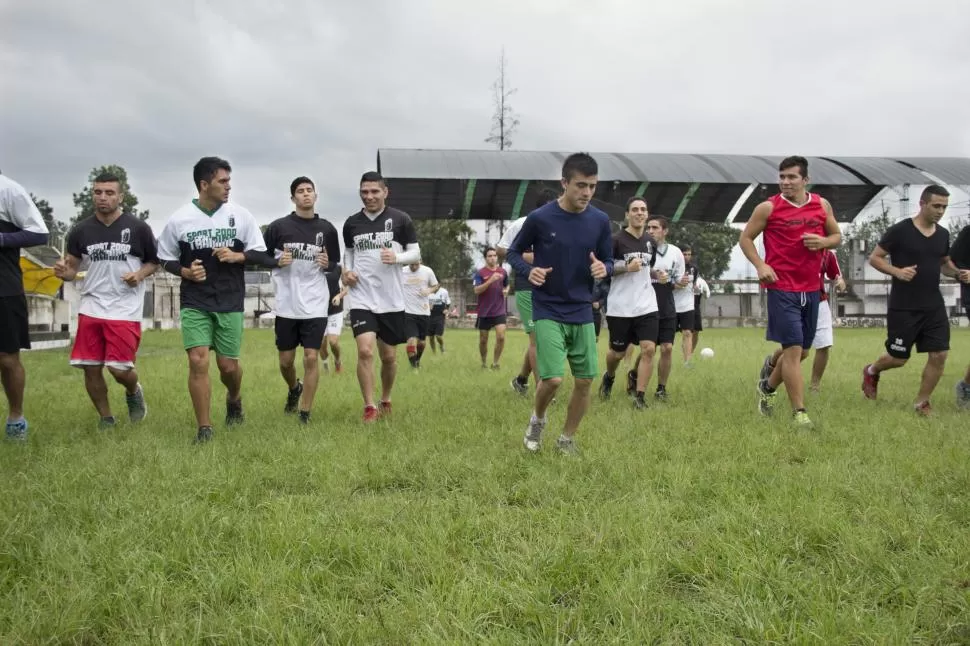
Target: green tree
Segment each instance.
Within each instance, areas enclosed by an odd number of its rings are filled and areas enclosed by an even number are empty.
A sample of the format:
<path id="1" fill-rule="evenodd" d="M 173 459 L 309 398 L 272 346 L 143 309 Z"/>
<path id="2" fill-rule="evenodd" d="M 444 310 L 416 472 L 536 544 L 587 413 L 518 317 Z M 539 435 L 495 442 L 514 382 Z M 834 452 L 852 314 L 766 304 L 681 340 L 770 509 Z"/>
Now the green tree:
<path id="1" fill-rule="evenodd" d="M 49 245 L 59 249 L 68 230 L 67 224 L 55 218 L 53 214 L 53 208 L 46 199 L 41 199 L 31 193 L 30 196 L 41 214 L 48 229 L 49 233 Z"/>
<path id="2" fill-rule="evenodd" d="M 739 230 L 723 224 L 679 221 L 670 225 L 667 241 L 681 248 L 688 245 L 693 249 L 693 262 L 698 268 L 700 275 L 707 280 L 717 280 L 729 267 L 732 249 L 738 242 Z"/>
<path id="3" fill-rule="evenodd" d="M 844 273 L 849 271 L 849 260 L 853 241 L 861 241 L 865 243 L 866 257 L 878 243 L 885 231 L 894 224 L 887 206 L 883 206 L 882 213 L 873 218 L 857 224 L 853 223 L 843 227 L 843 240 L 841 245 L 835 249 L 837 259 Z"/>
<path id="4" fill-rule="evenodd" d="M 138 211 L 137 207 L 139 203 L 137 196 L 130 190 L 127 173 L 123 167 L 116 165 L 107 165 L 92 169 L 89 175 L 88 185 L 82 188 L 80 193 L 73 193 L 73 202 L 78 211 L 77 216 L 71 220 L 72 225 L 80 221 L 93 216 L 95 212 L 91 189 L 91 185 L 96 177 L 102 173 L 111 173 L 117 176 L 121 181 L 121 187 L 124 194 L 122 202 L 122 210 L 138 217 L 142 220 L 147 220 L 149 216 L 149 210 Z"/>
<path id="5" fill-rule="evenodd" d="M 436 219 L 434 220 L 414 220 L 422 257 L 422 262 L 433 269 L 439 280 L 453 278 L 464 278 L 471 274 L 473 266 L 469 253 L 472 248 L 472 238 L 474 232 L 463 219 Z"/>

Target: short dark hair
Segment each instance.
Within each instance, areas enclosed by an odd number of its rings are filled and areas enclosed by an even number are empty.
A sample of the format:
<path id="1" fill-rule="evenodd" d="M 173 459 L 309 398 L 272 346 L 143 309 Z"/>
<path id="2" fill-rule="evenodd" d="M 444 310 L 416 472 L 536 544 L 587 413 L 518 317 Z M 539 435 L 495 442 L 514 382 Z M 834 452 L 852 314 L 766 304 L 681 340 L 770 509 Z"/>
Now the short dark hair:
<path id="1" fill-rule="evenodd" d="M 484 250 L 483 251 L 483 257 L 487 257 L 488 253 L 491 251 L 496 252 L 497 255 L 497 250 L 495 247 L 491 246 L 486 246 Z"/>
<path id="2" fill-rule="evenodd" d="M 595 159 L 587 153 L 580 152 L 569 155 L 564 162 L 562 168 L 562 178 L 569 182 L 576 174 L 589 177 L 598 175 L 598 165 Z"/>
<path id="3" fill-rule="evenodd" d="M 122 188 L 122 183 L 120 179 L 116 174 L 109 172 L 103 172 L 94 177 L 93 183 L 109 183 L 113 182 L 118 184 L 119 192 Z"/>
<path id="4" fill-rule="evenodd" d="M 779 165 L 778 170 L 783 171 L 790 168 L 797 167 L 802 177 L 808 177 L 808 162 L 806 158 L 801 156 L 789 156 L 782 160 Z"/>
<path id="5" fill-rule="evenodd" d="M 634 195 L 627 200 L 626 205 L 625 211 L 628 213 L 633 203 L 639 201 L 643 202 L 649 211 L 649 206 L 645 197 L 639 196 Z"/>
<path id="6" fill-rule="evenodd" d="M 920 198 L 920 203 L 925 203 L 929 202 L 932 196 L 949 197 L 950 193 L 943 187 L 935 184 L 933 184 L 926 187 L 922 192 Z"/>
<path id="7" fill-rule="evenodd" d="M 691 245 L 689 244 L 686 244 L 682 245 L 681 250 L 683 252 L 689 252 L 693 253 L 693 250 Z"/>
<path id="8" fill-rule="evenodd" d="M 193 169 L 193 177 L 195 185 L 197 189 L 201 189 L 201 182 L 211 182 L 213 178 L 220 169 L 225 171 L 230 174 L 232 170 L 228 161 L 214 156 L 202 157 L 195 165 Z"/>
<path id="9" fill-rule="evenodd" d="M 295 196 L 295 192 L 298 187 L 303 184 L 309 184 L 315 191 L 315 186 L 313 181 L 307 177 L 301 176 L 295 179 L 291 182 L 290 189 L 291 197 Z"/>
<path id="10" fill-rule="evenodd" d="M 557 200 L 559 196 L 558 192 L 548 188 L 543 188 L 540 192 L 537 197 L 535 205 L 537 209 L 550 202 Z"/>
<path id="11" fill-rule="evenodd" d="M 367 182 L 376 182 L 382 185 L 382 186 L 386 186 L 386 182 L 380 173 L 376 171 L 368 171 L 362 175 L 360 180 L 360 184 Z"/>
<path id="12" fill-rule="evenodd" d="M 649 215 L 647 222 L 656 221 L 659 223 L 662 229 L 667 230 L 669 229 L 669 223 L 668 219 L 664 216 L 660 215 Z"/>

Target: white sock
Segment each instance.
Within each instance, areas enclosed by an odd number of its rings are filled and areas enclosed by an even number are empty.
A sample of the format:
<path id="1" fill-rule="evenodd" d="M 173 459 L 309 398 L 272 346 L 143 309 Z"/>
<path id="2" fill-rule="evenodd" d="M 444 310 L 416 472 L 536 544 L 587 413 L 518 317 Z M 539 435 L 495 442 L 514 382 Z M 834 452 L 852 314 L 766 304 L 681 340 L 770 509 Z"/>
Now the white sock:
<path id="1" fill-rule="evenodd" d="M 876 374 L 873 370 L 873 365 L 870 364 L 866 369 L 867 373 L 871 376 L 875 376 Z"/>

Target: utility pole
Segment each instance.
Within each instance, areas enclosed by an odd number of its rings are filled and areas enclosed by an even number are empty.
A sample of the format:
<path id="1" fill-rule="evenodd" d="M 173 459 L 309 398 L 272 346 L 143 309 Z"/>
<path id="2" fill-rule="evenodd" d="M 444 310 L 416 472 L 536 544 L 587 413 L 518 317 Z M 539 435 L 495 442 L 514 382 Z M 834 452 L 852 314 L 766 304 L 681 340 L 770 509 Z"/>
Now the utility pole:
<path id="1" fill-rule="evenodd" d="M 491 132 L 484 142 L 496 145 L 499 151 L 506 151 L 512 147 L 512 136 L 519 125 L 519 121 L 510 104 L 510 98 L 518 89 L 509 87 L 509 82 L 507 76 L 505 50 L 503 46 L 500 57 L 498 75 L 492 86 L 495 110 L 493 114 Z M 499 236 L 504 234 L 506 217 L 499 221 Z M 486 223 L 486 239 L 490 229 L 490 223 Z"/>

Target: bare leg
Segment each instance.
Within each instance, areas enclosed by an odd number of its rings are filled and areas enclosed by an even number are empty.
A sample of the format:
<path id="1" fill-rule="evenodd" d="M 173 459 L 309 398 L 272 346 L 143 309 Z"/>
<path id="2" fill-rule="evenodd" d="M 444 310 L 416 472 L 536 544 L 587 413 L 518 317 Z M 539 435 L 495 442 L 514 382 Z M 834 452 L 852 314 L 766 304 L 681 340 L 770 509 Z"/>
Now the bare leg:
<path id="1" fill-rule="evenodd" d="M 535 414 L 539 419 L 543 419 L 549 406 L 562 382 L 561 378 L 557 377 L 542 380 L 536 390 L 535 401 Z"/>
<path id="2" fill-rule="evenodd" d="M 127 395 L 134 395 L 138 389 L 138 374 L 134 368 L 128 369 L 121 369 L 108 366 L 107 369 L 117 383 L 124 386 Z"/>
<path id="3" fill-rule="evenodd" d="M 381 360 L 381 372 L 382 392 L 381 401 L 387 402 L 391 402 L 391 393 L 393 388 L 396 375 L 396 346 L 386 344 L 378 339 L 377 344 Z"/>
<path id="4" fill-rule="evenodd" d="M 295 367 L 295 350 L 279 351 L 279 364 L 280 372 L 288 388 L 292 391 L 297 385 L 297 379 Z"/>
<path id="5" fill-rule="evenodd" d="M 242 366 L 238 359 L 230 358 L 217 355 L 217 366 L 220 372 L 220 377 L 227 390 L 227 400 L 233 402 L 241 400 L 241 385 L 243 374 Z"/>
<path id="6" fill-rule="evenodd" d="M 817 393 L 820 389 L 820 383 L 826 369 L 829 357 L 829 347 L 816 349 L 813 364 L 811 383 L 811 390 Z"/>
<path id="7" fill-rule="evenodd" d="M 625 351 L 619 354 L 611 349 L 607 351 L 606 360 L 606 373 L 615 377 L 615 373 L 625 356 Z"/>
<path id="8" fill-rule="evenodd" d="M 637 392 L 641 393 L 645 392 L 652 375 L 653 361 L 656 350 L 656 345 L 652 342 L 643 342 L 640 344 L 641 352 L 638 359 L 637 374 Z"/>
<path id="9" fill-rule="evenodd" d="M 878 358 L 871 366 L 871 369 L 874 374 L 878 374 L 884 371 L 899 368 L 903 366 L 907 363 L 908 359 L 900 359 L 892 356 L 887 353 Z"/>
<path id="10" fill-rule="evenodd" d="M 189 362 L 188 386 L 198 426 L 211 426 L 211 387 L 209 377 L 209 350 L 207 346 L 191 348 L 187 351 Z"/>
<path id="11" fill-rule="evenodd" d="M 793 411 L 804 409 L 804 381 L 800 364 L 807 356 L 808 352 L 797 345 L 785 348 L 772 373 L 768 380 L 768 386 L 774 389 L 784 382 Z"/>
<path id="12" fill-rule="evenodd" d="M 497 366 L 500 364 L 500 360 L 504 347 L 506 332 L 506 325 L 499 325 L 495 327 L 496 339 L 493 356 L 493 366 Z"/>
<path id="13" fill-rule="evenodd" d="M 487 366 L 488 340 L 489 332 L 486 330 L 479 330 L 479 348 L 481 363 L 483 368 Z"/>
<path id="14" fill-rule="evenodd" d="M 376 333 L 368 332 L 355 337 L 358 351 L 357 366 L 357 376 L 365 406 L 374 407 L 374 358 L 376 342 Z"/>
<path id="15" fill-rule="evenodd" d="M 319 353 L 316 349 L 310 348 L 304 348 L 304 374 L 302 399 L 300 410 L 307 412 L 311 410 L 318 385 L 320 372 L 319 365 Z"/>
<path id="16" fill-rule="evenodd" d="M 692 357 L 693 351 L 693 332 L 689 330 L 682 330 L 682 350 L 684 362 L 689 363 Z"/>
<path id="17" fill-rule="evenodd" d="M 699 343 L 699 338 L 702 331 L 694 330 L 692 336 L 692 344 L 691 353 L 695 352 L 697 348 Z"/>
<path id="18" fill-rule="evenodd" d="M 99 416 L 103 418 L 111 416 L 107 385 L 104 378 L 102 365 L 84 365 L 83 370 L 86 390 Z"/>
<path id="19" fill-rule="evenodd" d="M 661 354 L 658 367 L 658 387 L 662 386 L 666 386 L 671 372 L 672 364 L 673 343 L 665 343 L 661 345 Z"/>
<path id="20" fill-rule="evenodd" d="M 332 335 L 327 338 L 329 342 L 330 349 L 333 359 L 334 366 L 335 368 L 342 365 L 341 359 L 340 336 L 338 335 Z"/>
<path id="21" fill-rule="evenodd" d="M 591 379 L 575 379 L 574 388 L 569 402 L 563 431 L 563 435 L 568 438 L 573 438 L 578 430 L 580 424 L 588 409 L 590 402 L 590 397 Z"/>
<path id="22" fill-rule="evenodd" d="M 928 400 L 943 374 L 945 364 L 948 354 L 945 350 L 941 352 L 932 352 L 928 353 L 927 363 L 922 374 L 920 389 L 916 401 L 917 404 Z"/>
<path id="23" fill-rule="evenodd" d="M 23 415 L 23 400 L 26 380 L 24 368 L 20 360 L 20 352 L 15 353 L 0 353 L 0 377 L 8 403 L 8 418 L 12 420 L 19 420 Z"/>

